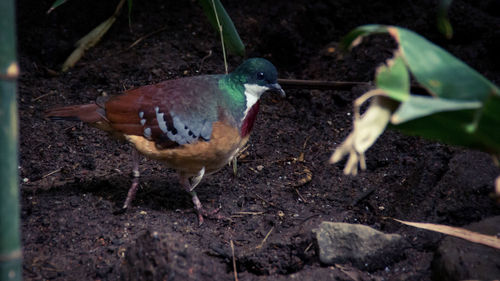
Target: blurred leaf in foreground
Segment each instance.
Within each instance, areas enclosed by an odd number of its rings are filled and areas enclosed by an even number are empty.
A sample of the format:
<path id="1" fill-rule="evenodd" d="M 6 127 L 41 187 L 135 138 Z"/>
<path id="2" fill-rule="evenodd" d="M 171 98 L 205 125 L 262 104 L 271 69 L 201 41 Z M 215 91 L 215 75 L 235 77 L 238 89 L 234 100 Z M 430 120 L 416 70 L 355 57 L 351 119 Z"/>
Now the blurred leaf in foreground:
<path id="1" fill-rule="evenodd" d="M 356 28 L 345 37 L 343 42 L 344 46 L 351 48 L 359 44 L 364 36 L 376 33 L 389 33 L 399 45 L 391 59 L 377 69 L 376 78 L 376 89 L 366 93 L 355 101 L 354 130 L 332 156 L 330 161 L 334 163 L 339 161 L 348 154 L 350 159 L 344 170 L 345 174 L 356 174 L 358 165 L 364 168 L 364 153 L 375 141 L 372 131 L 382 132 L 388 124 L 397 129 L 411 135 L 417 135 L 451 144 L 465 146 L 482 150 L 500 156 L 500 89 L 477 72 L 455 57 L 412 31 L 400 27 L 379 25 L 367 25 Z M 410 73 L 429 95 L 417 95 L 410 92 L 409 81 Z M 364 114 L 359 115 L 359 109 L 362 104 L 373 96 L 372 102 Z M 376 128 L 359 125 L 366 123 L 367 119 L 377 119 Z M 386 117 L 389 111 L 390 118 Z"/>

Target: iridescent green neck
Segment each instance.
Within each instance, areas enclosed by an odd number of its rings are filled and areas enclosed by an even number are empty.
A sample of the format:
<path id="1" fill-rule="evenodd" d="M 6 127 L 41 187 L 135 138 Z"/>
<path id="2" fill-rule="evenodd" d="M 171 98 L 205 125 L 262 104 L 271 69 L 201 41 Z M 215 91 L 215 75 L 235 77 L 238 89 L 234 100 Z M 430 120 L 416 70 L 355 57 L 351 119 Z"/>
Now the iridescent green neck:
<path id="1" fill-rule="evenodd" d="M 224 93 L 227 104 L 230 110 L 235 111 L 243 111 L 246 106 L 246 99 L 244 91 L 245 91 L 244 84 L 246 79 L 244 75 L 237 75 L 235 72 L 230 74 L 226 75 L 221 79 L 219 81 L 218 86 L 220 90 Z"/>

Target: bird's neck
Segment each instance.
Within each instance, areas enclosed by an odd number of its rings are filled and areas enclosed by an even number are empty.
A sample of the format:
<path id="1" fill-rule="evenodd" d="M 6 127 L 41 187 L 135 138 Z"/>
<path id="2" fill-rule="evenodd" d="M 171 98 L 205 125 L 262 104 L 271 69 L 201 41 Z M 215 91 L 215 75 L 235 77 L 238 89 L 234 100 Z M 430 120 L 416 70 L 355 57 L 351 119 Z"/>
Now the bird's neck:
<path id="1" fill-rule="evenodd" d="M 258 112 L 259 106 L 258 102 L 261 94 L 267 89 L 257 85 L 246 84 L 246 76 L 233 73 L 228 75 L 227 75 L 219 81 L 219 87 L 227 96 L 227 105 L 228 110 L 232 115 L 235 121 L 241 129 L 241 134 L 243 137 L 249 134 L 252 128 Z"/>
<path id="2" fill-rule="evenodd" d="M 245 92 L 245 88 L 241 82 L 230 74 L 229 74 L 222 77 L 219 81 L 218 86 L 221 91 L 224 95 L 224 98 L 228 104 L 228 107 L 235 110 L 244 110 L 246 104 L 246 100 L 244 92 Z"/>
<path id="3" fill-rule="evenodd" d="M 230 74 L 220 79 L 218 85 L 223 95 L 222 98 L 224 104 L 223 106 L 225 109 L 234 119 L 238 126 L 241 126 L 241 122 L 244 118 L 245 113 L 246 109 L 246 103 L 245 88 L 242 82 L 238 78 L 240 77 L 235 77 Z"/>
<path id="4" fill-rule="evenodd" d="M 241 129 L 241 137 L 245 137 L 249 135 L 253 128 L 254 123 L 256 119 L 259 108 L 259 101 L 257 100 L 250 108 L 247 112 L 242 122 Z"/>

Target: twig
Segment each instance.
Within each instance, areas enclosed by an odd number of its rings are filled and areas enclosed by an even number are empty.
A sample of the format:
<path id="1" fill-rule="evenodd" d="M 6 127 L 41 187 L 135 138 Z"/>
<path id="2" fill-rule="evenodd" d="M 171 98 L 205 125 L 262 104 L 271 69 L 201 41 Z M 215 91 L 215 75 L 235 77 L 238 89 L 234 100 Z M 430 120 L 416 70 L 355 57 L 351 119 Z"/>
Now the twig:
<path id="1" fill-rule="evenodd" d="M 212 56 L 213 53 L 212 50 L 209 50 L 208 54 L 203 57 L 200 62 L 199 69 L 198 67 L 198 72 L 201 72 L 203 65 L 206 59 L 207 59 Z"/>
<path id="2" fill-rule="evenodd" d="M 66 132 L 73 129 L 73 128 L 77 127 L 78 124 L 73 124 L 75 125 L 72 125 L 62 130 L 65 132 Z"/>
<path id="3" fill-rule="evenodd" d="M 32 102 L 34 102 L 40 99 L 53 94 L 56 92 L 54 91 L 50 91 L 50 92 L 39 96 L 33 99 L 32 98 Z"/>
<path id="4" fill-rule="evenodd" d="M 245 211 L 242 211 L 234 213 L 237 215 L 261 215 L 265 213 L 263 212 L 251 212 Z"/>
<path id="5" fill-rule="evenodd" d="M 259 172 L 251 167 L 249 167 L 250 170 L 257 174 L 259 173 Z"/>
<path id="6" fill-rule="evenodd" d="M 274 225 L 269 231 L 261 242 L 257 247 L 256 245 L 256 249 L 258 249 L 262 248 L 264 244 L 270 235 L 273 230 L 274 230 Z"/>
<path id="7" fill-rule="evenodd" d="M 306 140 L 305 140 L 303 145 L 303 149 L 305 149 L 307 145 L 307 143 L 311 137 L 312 136 L 307 136 Z"/>
<path id="8" fill-rule="evenodd" d="M 261 196 L 259 194 L 255 193 L 256 196 L 263 201 L 269 205 L 273 207 L 275 207 L 277 206 L 273 203 L 272 203 L 265 199 Z"/>
<path id="9" fill-rule="evenodd" d="M 297 158 L 293 157 L 289 157 L 287 158 L 279 159 L 268 162 L 265 164 L 273 164 L 281 162 L 294 162 L 298 160 Z M 268 159 L 261 158 L 259 159 L 244 159 L 238 160 L 243 163 L 251 162 L 255 162 L 268 161 Z"/>
<path id="10" fill-rule="evenodd" d="M 308 202 L 300 193 L 298 189 L 299 188 L 294 187 L 296 188 L 294 188 L 297 194 L 301 199 L 304 203 L 308 203 Z"/>
<path id="11" fill-rule="evenodd" d="M 374 86 L 372 82 L 340 81 L 333 81 L 311 80 L 289 79 L 278 79 L 278 83 L 282 86 L 286 88 L 303 89 L 331 90 L 349 90 L 356 86 Z M 418 84 L 411 83 L 411 91 L 422 91 L 426 92 L 425 88 Z"/>
<path id="12" fill-rule="evenodd" d="M 368 82 L 357 82 L 335 81 L 330 81 L 310 80 L 288 79 L 278 79 L 278 83 L 284 87 L 300 89 L 321 89 L 344 90 L 348 90 L 356 86 L 362 85 L 367 86 L 372 86 L 372 84 Z"/>
<path id="13" fill-rule="evenodd" d="M 237 273 L 236 262 L 234 251 L 234 246 L 232 238 L 230 241 L 230 244 L 232 252 L 233 272 L 234 270 L 234 280 L 237 281 L 238 281 L 238 277 Z"/>
<path id="14" fill-rule="evenodd" d="M 307 253 L 309 250 L 313 245 L 312 241 L 306 248 L 304 251 L 304 253 Z"/>
<path id="15" fill-rule="evenodd" d="M 139 43 L 145 39 L 149 37 L 167 29 L 168 27 L 169 26 L 165 26 L 155 31 L 149 33 L 145 35 L 144 35 L 136 40 L 128 47 L 124 50 L 128 50 L 132 48 Z"/>
<path id="16" fill-rule="evenodd" d="M 55 170 L 46 174 L 41 177 L 42 179 L 52 175 L 56 173 L 61 171 L 62 168 L 59 168 Z"/>

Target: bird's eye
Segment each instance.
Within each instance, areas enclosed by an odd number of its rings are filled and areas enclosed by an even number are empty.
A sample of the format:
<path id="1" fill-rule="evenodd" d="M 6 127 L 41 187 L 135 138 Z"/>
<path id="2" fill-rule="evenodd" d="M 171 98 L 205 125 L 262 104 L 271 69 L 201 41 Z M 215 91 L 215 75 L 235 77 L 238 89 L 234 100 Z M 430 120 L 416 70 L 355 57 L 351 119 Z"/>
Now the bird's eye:
<path id="1" fill-rule="evenodd" d="M 259 72 L 258 74 L 257 72 L 257 79 L 259 80 L 263 80 L 265 75 L 264 74 L 263 72 Z"/>

